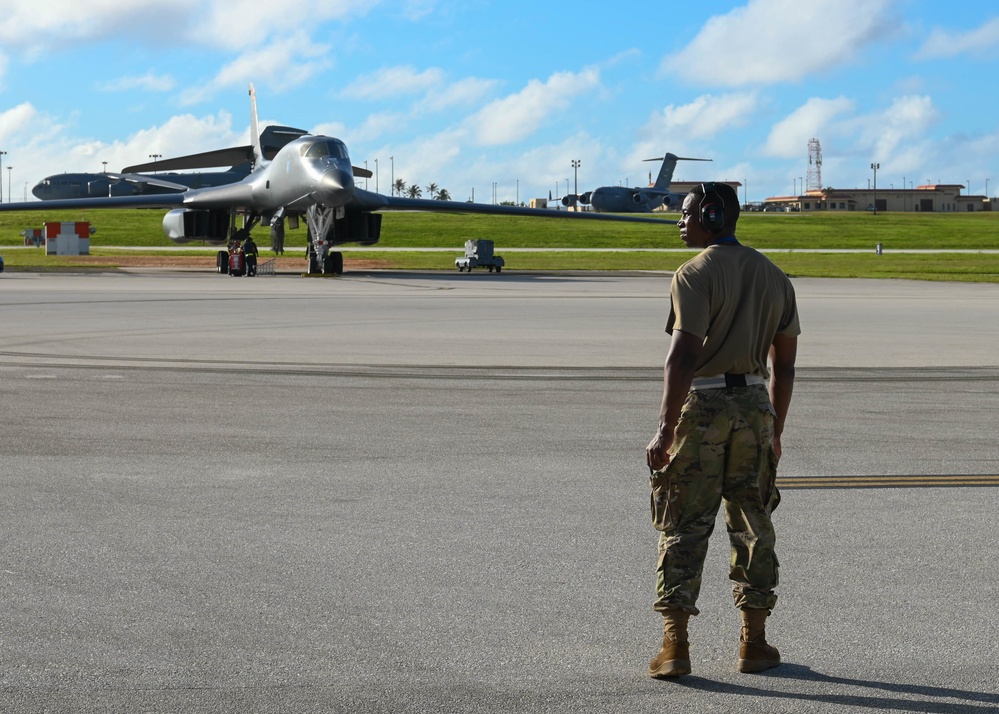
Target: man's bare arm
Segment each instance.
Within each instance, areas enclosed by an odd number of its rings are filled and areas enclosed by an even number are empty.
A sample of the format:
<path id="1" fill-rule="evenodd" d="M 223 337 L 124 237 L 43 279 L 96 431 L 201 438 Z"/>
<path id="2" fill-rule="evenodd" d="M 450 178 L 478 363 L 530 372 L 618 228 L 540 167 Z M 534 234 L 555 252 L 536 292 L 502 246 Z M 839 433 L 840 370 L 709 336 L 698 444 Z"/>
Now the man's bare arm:
<path id="1" fill-rule="evenodd" d="M 660 415 L 658 432 L 647 447 L 647 462 L 651 469 L 657 470 L 666 466 L 669 460 L 668 451 L 674 439 L 674 432 L 696 370 L 697 361 L 703 346 L 703 338 L 675 329 L 664 367 L 664 391 Z"/>
<path id="2" fill-rule="evenodd" d="M 781 454 L 781 437 L 792 396 L 795 373 L 795 367 L 797 344 L 797 337 L 789 337 L 778 334 L 774 338 L 769 354 L 771 365 L 771 377 L 769 387 L 770 397 L 776 414 L 775 419 L 774 449 L 779 458 Z"/>

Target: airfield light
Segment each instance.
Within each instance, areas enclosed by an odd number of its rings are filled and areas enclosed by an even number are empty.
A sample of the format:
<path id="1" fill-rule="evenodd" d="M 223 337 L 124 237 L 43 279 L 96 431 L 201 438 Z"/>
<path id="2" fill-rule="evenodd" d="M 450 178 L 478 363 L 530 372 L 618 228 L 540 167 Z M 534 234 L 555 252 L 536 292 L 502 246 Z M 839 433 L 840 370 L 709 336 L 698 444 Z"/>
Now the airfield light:
<path id="1" fill-rule="evenodd" d="M 874 173 L 874 207 L 873 211 L 874 215 L 877 215 L 877 188 L 876 177 L 877 171 L 880 167 L 880 163 L 871 163 L 871 168 Z"/>
<path id="2" fill-rule="evenodd" d="M 578 169 L 581 164 L 581 160 L 572 159 L 572 165 L 574 169 L 574 193 L 577 197 L 578 202 Z M 578 205 L 577 208 L 578 211 Z"/>

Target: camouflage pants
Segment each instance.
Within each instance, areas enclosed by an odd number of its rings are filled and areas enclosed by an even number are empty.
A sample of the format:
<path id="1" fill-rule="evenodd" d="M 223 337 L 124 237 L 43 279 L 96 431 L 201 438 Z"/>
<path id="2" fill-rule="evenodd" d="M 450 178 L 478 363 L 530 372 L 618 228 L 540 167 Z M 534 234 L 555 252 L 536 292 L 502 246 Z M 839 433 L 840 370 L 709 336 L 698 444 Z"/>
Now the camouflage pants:
<path id="1" fill-rule="evenodd" d="M 684 405 L 670 452 L 670 465 L 651 475 L 653 524 L 660 533 L 655 610 L 679 609 L 698 614 L 695 604 L 700 590 L 704 559 L 720 505 L 723 501 L 731 549 L 730 571 L 736 608 L 772 609 L 777 601 L 773 590 L 778 582 L 778 562 L 774 551 L 775 535 L 770 515 L 780 498 L 775 486 L 777 458 L 773 450 L 773 413 L 765 386 L 747 387 L 690 391 Z"/>

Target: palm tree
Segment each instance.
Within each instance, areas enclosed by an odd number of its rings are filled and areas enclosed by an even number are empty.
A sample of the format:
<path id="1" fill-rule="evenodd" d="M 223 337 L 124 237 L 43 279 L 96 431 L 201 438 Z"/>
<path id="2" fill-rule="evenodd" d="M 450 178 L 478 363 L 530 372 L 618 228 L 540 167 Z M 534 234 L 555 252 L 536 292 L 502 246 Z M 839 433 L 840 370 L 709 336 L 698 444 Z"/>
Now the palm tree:
<path id="1" fill-rule="evenodd" d="M 436 198 L 438 191 L 438 187 L 436 183 L 432 182 L 426 188 L 429 197 L 432 199 Z"/>
<path id="2" fill-rule="evenodd" d="M 406 190 L 408 197 L 413 198 L 420 198 L 422 195 L 422 190 L 419 186 L 414 184 L 410 186 Z"/>
<path id="3" fill-rule="evenodd" d="M 393 185 L 394 191 L 396 195 L 404 195 L 406 191 L 407 185 L 404 179 L 400 178 L 396 179 Z"/>
<path id="4" fill-rule="evenodd" d="M 446 188 L 442 188 L 437 191 L 436 196 L 437 200 L 446 201 L 452 200 L 449 193 Z"/>

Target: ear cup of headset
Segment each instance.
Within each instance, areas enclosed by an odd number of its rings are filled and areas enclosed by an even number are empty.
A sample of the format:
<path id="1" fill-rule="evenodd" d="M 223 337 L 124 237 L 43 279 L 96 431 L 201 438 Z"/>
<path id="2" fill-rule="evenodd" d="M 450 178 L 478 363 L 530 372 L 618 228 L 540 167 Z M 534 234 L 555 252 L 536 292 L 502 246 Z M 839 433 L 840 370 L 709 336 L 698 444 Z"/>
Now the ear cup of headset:
<path id="1" fill-rule="evenodd" d="M 708 232 L 713 234 L 723 231 L 726 223 L 725 213 L 722 207 L 719 203 L 711 202 L 702 204 L 700 211 L 701 223 L 702 227 Z"/>

